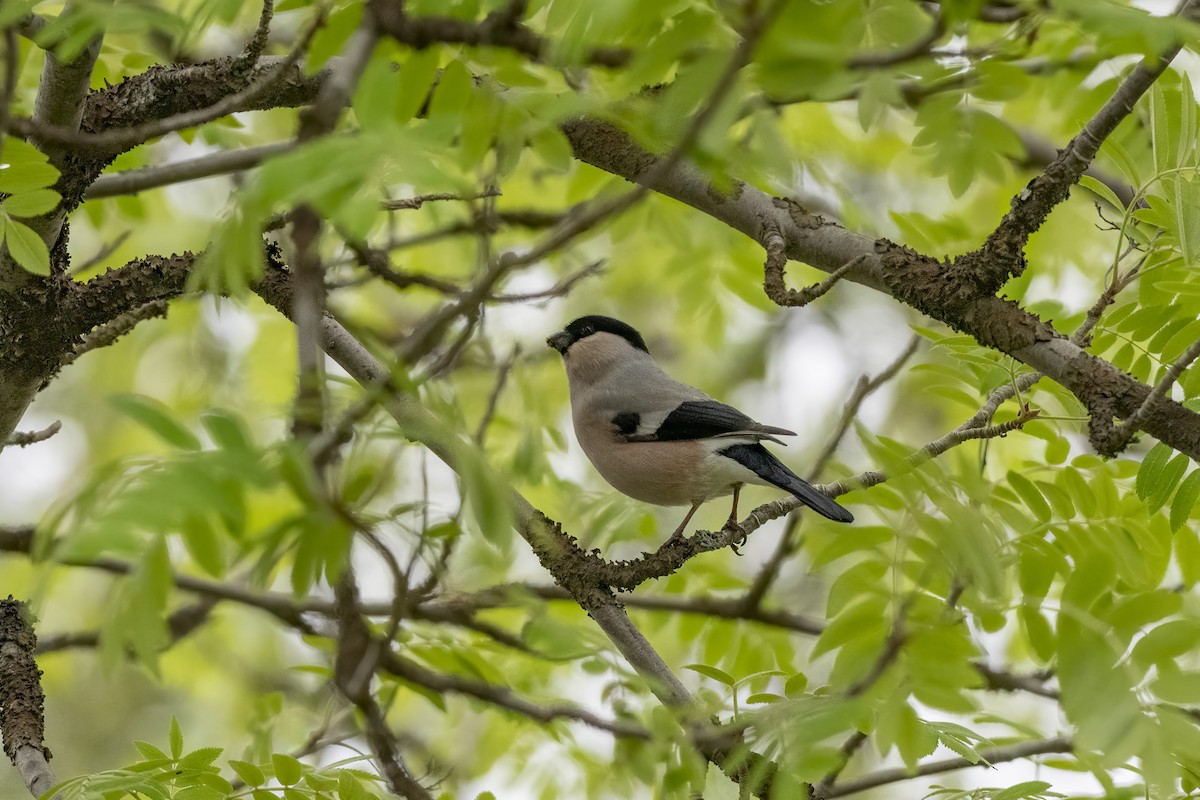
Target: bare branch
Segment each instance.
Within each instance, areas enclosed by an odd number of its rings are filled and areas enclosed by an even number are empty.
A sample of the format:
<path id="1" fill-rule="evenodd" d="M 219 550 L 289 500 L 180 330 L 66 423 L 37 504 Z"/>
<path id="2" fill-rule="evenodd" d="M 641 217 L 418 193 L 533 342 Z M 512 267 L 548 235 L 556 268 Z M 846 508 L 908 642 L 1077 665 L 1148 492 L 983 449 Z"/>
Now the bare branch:
<path id="1" fill-rule="evenodd" d="M 451 193 L 430 193 L 408 198 L 384 200 L 381 205 L 384 209 L 391 211 L 420 209 L 426 202 L 441 201 L 468 201 L 502 196 L 501 192 L 496 187 L 489 187 L 482 192 L 469 195 L 462 195 Z"/>
<path id="2" fill-rule="evenodd" d="M 73 276 L 87 271 L 98 265 L 111 256 L 132 234 L 132 230 L 128 229 L 119 234 L 110 241 L 101 246 L 94 254 L 78 265 L 73 265 L 71 272 Z"/>
<path id="3" fill-rule="evenodd" d="M 867 258 L 865 254 L 857 256 L 836 269 L 820 283 L 798 290 L 787 288 L 784 279 L 784 272 L 787 260 L 786 251 L 786 241 L 778 231 L 770 231 L 763 246 L 767 249 L 767 257 L 764 267 L 764 290 L 769 299 L 781 306 L 792 307 L 802 307 L 826 294 L 833 286 L 852 270 L 865 262 Z"/>
<path id="4" fill-rule="evenodd" d="M 85 192 L 84 201 L 124 195 L 131 195 L 155 188 L 251 169 L 273 156 L 288 152 L 295 147 L 295 142 L 282 142 L 250 148 L 218 152 L 189 160 L 100 176 Z"/>
<path id="5" fill-rule="evenodd" d="M 61 421 L 57 420 L 43 430 L 32 432 L 22 432 L 11 434 L 5 443 L 4 447 L 12 446 L 23 447 L 47 440 L 60 431 L 62 427 Z"/>
<path id="6" fill-rule="evenodd" d="M 981 761 L 973 762 L 963 758 L 954 758 L 918 764 L 915 776 L 925 776 L 978 766 L 988 766 L 1038 755 L 1057 753 L 1068 753 L 1072 751 L 1072 741 L 1065 737 L 1057 737 L 1050 739 L 1024 742 L 980 751 Z M 890 768 L 868 774 L 834 787 L 822 796 L 822 800 L 846 796 L 880 786 L 911 780 L 915 774 L 904 768 Z"/>
<path id="7" fill-rule="evenodd" d="M 401 758 L 398 743 L 389 728 L 383 712 L 371 691 L 371 678 L 377 667 L 384 645 L 376 641 L 357 611 L 359 600 L 353 570 L 348 564 L 335 587 L 339 631 L 334 666 L 334 681 L 340 691 L 363 714 L 367 739 L 379 762 L 380 770 L 394 793 L 407 800 L 433 800 L 433 796 L 412 775 Z"/>
<path id="8" fill-rule="evenodd" d="M 538 722 L 547 723 L 560 719 L 577 721 L 622 738 L 649 739 L 649 732 L 639 726 L 605 720 L 583 709 L 568 705 L 538 706 L 517 696 L 507 688 L 453 675 L 437 674 L 389 650 L 381 656 L 380 663 L 382 668 L 396 677 L 426 687 L 438 693 L 454 693 L 476 698 L 493 705 L 513 711 Z"/>
<path id="9" fill-rule="evenodd" d="M 483 447 L 488 430 L 496 413 L 500 397 L 504 389 L 510 374 L 520 354 L 520 347 L 514 347 L 509 356 L 498 366 L 496 378 L 493 388 L 489 395 L 485 410 L 476 429 L 474 438 L 477 445 Z"/>
<path id="10" fill-rule="evenodd" d="M 71 352 L 62 361 L 62 366 L 67 366 L 88 352 L 112 345 L 119 339 L 132 331 L 141 322 L 158 317 L 166 317 L 169 306 L 167 299 L 151 301 L 119 315 L 110 322 L 98 326 L 87 333 Z"/>

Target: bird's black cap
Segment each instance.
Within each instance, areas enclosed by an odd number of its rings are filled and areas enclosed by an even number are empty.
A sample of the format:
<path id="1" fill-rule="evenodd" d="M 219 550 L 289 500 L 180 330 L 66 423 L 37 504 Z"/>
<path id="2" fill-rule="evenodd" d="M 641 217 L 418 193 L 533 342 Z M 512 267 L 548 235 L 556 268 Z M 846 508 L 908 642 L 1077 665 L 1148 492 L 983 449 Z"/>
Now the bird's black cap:
<path id="1" fill-rule="evenodd" d="M 574 320 L 564 330 L 547 339 L 548 345 L 565 354 L 572 344 L 597 332 L 605 332 L 622 337 L 633 347 L 648 353 L 648 349 L 643 338 L 637 330 L 625 323 L 609 317 L 597 315 L 589 315 Z"/>

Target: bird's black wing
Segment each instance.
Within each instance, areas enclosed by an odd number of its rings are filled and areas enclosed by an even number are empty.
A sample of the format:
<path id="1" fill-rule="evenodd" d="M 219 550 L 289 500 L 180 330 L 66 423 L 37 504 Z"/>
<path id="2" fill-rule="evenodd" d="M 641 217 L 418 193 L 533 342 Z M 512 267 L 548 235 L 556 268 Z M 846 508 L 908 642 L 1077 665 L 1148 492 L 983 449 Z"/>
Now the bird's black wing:
<path id="1" fill-rule="evenodd" d="M 760 438 L 772 438 L 771 434 L 795 435 L 790 431 L 761 424 L 731 406 L 712 400 L 695 400 L 681 403 L 662 419 L 656 428 L 648 430 L 646 415 L 624 412 L 615 416 L 612 421 L 628 442 L 693 440 L 727 436 L 744 435 Z"/>

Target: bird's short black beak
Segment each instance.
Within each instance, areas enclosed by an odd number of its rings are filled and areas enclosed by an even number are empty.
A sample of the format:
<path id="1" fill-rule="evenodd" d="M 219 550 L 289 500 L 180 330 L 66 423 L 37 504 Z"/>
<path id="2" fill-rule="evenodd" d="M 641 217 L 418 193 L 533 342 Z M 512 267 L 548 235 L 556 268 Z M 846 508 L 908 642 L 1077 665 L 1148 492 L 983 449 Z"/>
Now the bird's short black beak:
<path id="1" fill-rule="evenodd" d="M 567 350 L 572 343 L 572 336 L 566 331 L 560 331 L 549 337 L 546 341 L 547 345 L 557 351 L 561 354 L 565 355 Z"/>

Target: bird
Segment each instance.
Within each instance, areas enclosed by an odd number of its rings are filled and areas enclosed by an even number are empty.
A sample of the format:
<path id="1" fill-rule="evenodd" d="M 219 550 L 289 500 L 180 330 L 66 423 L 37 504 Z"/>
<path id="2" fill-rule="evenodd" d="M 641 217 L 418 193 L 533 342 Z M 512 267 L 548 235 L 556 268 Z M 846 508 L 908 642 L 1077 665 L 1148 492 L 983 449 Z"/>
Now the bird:
<path id="1" fill-rule="evenodd" d="M 670 378 L 652 357 L 642 335 L 630 325 L 605 315 L 582 316 L 548 338 L 547 345 L 561 354 L 567 376 L 574 430 L 582 449 L 598 472 L 617 490 L 637 500 L 660 506 L 691 506 L 669 541 L 680 539 L 699 506 L 711 499 L 733 494 L 732 507 L 726 527 L 736 527 L 739 492 L 745 483 L 781 488 L 824 517 L 845 524 L 853 521 L 852 513 L 796 475 L 763 446 L 763 441 L 785 444 L 776 437 L 797 435 L 792 431 L 760 423 L 698 389 Z"/>

